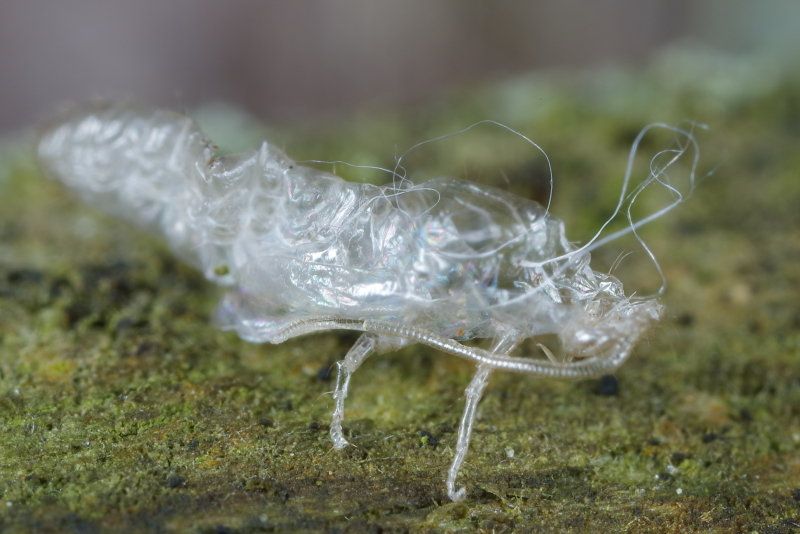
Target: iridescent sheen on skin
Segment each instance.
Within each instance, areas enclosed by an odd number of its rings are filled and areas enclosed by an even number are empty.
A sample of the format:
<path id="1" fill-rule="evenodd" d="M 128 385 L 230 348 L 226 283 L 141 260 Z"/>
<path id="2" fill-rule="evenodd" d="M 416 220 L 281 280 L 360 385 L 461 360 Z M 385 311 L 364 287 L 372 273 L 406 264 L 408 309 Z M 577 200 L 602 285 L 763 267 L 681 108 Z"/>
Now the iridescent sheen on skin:
<path id="1" fill-rule="evenodd" d="M 476 408 L 493 368 L 554 378 L 586 378 L 610 372 L 627 358 L 637 340 L 659 319 L 662 309 L 655 298 L 628 298 L 617 278 L 591 269 L 589 252 L 616 234 L 576 248 L 567 240 L 563 224 L 538 203 L 500 190 L 450 178 L 437 178 L 424 183 L 381 186 L 348 182 L 328 172 L 298 165 L 269 142 L 250 153 L 220 157 L 190 118 L 172 112 L 124 105 L 92 108 L 71 114 L 44 132 L 37 150 L 45 170 L 87 201 L 163 236 L 176 254 L 202 271 L 209 280 L 229 288 L 216 313 L 218 324 L 252 342 L 280 343 L 295 336 L 323 330 L 348 329 L 364 332 L 339 365 L 330 433 L 335 449 L 348 445 L 341 428 L 350 377 L 366 357 L 419 342 L 476 362 L 479 368 L 466 390 L 466 406 L 447 483 L 448 494 L 454 501 L 464 498 L 465 488 L 456 488 L 456 477 L 468 449 Z M 631 161 L 642 135 L 650 128 L 668 128 L 680 141 L 665 166 L 651 165 L 650 175 L 627 193 L 631 162 L 615 215 L 647 186 L 656 183 L 677 192 L 666 180 L 665 169 L 690 149 L 695 153 L 690 177 L 693 182 L 697 153 L 692 133 L 658 123 L 643 130 L 632 148 Z M 559 337 L 559 355 L 542 346 L 543 358 L 509 355 L 523 340 L 549 334 Z M 641 221 L 630 220 L 629 233 L 684 199 L 679 192 L 675 203 Z M 461 343 L 476 338 L 491 339 L 491 348 L 483 349 Z"/>

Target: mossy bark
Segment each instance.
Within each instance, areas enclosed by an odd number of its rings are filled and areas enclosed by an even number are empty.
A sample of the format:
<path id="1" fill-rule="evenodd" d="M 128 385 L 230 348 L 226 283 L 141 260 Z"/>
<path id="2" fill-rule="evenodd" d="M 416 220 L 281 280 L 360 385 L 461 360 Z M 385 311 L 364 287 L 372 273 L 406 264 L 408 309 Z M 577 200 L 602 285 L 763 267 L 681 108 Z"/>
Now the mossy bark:
<path id="1" fill-rule="evenodd" d="M 613 207 L 631 139 L 646 122 L 691 119 L 711 125 L 709 133 L 698 132 L 705 177 L 689 201 L 642 232 L 667 275 L 666 316 L 612 380 L 566 383 L 495 373 L 486 393 L 462 479 L 469 491 L 466 502 L 450 503 L 443 490 L 465 388 L 473 369 L 469 364 L 420 346 L 368 360 L 354 376 L 345 427 L 353 447 L 334 452 L 328 438 L 332 365 L 356 339 L 348 333 L 313 335 L 278 345 L 251 345 L 209 326 L 208 317 L 220 292 L 175 260 L 158 241 L 72 200 L 59 186 L 43 179 L 25 155 L 6 154 L 0 184 L 0 530 L 7 532 L 266 532 L 305 531 L 790 532 L 800 524 L 800 223 L 800 194 L 800 82 L 778 77 L 751 87 L 725 77 L 733 87 L 673 79 L 660 66 L 640 75 L 604 72 L 558 80 L 527 78 L 454 96 L 442 107 L 364 114 L 350 121 L 285 134 L 284 144 L 291 156 L 386 165 L 394 150 L 488 117 L 506 121 L 546 147 L 556 169 L 555 214 L 565 221 L 570 237 L 585 240 Z M 428 145 L 409 165 L 423 176 L 449 174 L 500 185 L 541 200 L 547 196 L 547 173 L 542 157 L 508 133 L 487 126 L 456 140 Z M 635 262 L 621 275 L 631 290 L 659 282 L 647 261 Z M 621 251 L 636 250 L 635 242 L 618 242 L 596 252 L 598 262 L 610 265 Z M 367 171 L 338 167 L 349 179 L 366 179 Z M 671 68 L 697 69 L 696 59 L 684 58 Z"/>

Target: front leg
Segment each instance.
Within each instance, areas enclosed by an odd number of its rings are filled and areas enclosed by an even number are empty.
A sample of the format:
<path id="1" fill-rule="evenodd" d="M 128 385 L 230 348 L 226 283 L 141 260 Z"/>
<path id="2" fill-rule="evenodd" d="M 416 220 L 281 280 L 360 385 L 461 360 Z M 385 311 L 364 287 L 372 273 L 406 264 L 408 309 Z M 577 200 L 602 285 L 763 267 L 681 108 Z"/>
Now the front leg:
<path id="1" fill-rule="evenodd" d="M 459 427 L 455 454 L 448 472 L 448 476 L 446 484 L 448 495 L 453 501 L 459 501 L 463 499 L 467 490 L 463 487 L 456 489 L 456 479 L 468 451 L 474 422 L 478 405 L 487 384 L 491 371 L 491 367 L 481 364 L 477 369 L 465 391 L 466 401 Z M 496 341 L 491 349 L 492 354 L 506 354 L 512 351 L 519 343 L 520 339 L 512 332 Z"/>
<path id="2" fill-rule="evenodd" d="M 457 490 L 455 486 L 457 476 L 468 451 L 473 426 L 478 405 L 488 381 L 492 369 L 483 365 L 479 365 L 477 370 L 465 391 L 466 397 L 465 408 L 459 426 L 455 454 L 448 472 L 447 485 L 448 496 L 454 501 L 459 501 L 463 499 L 467 491 L 463 486 Z"/>

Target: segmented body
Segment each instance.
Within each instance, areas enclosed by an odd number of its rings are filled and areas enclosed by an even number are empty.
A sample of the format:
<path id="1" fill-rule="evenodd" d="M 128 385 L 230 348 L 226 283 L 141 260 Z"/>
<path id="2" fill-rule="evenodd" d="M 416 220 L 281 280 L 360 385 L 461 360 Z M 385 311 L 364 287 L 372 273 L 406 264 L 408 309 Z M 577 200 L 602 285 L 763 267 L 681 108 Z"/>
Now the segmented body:
<path id="1" fill-rule="evenodd" d="M 366 356 L 418 341 L 478 362 L 479 370 L 467 391 L 467 410 L 462 421 L 456 455 L 448 480 L 448 493 L 456 500 L 465 494 L 455 488 L 455 478 L 468 445 L 474 412 L 491 368 L 569 378 L 593 376 L 613 369 L 627 357 L 635 341 L 660 315 L 660 306 L 652 299 L 628 299 L 617 278 L 591 270 L 588 252 L 570 246 L 562 224 L 537 203 L 498 190 L 447 178 L 399 188 L 352 183 L 322 171 L 298 165 L 267 142 L 250 154 L 220 158 L 190 119 L 171 112 L 122 106 L 94 109 L 67 117 L 44 134 L 38 152 L 45 169 L 88 201 L 163 235 L 178 255 L 203 271 L 209 280 L 230 287 L 216 314 L 220 325 L 250 341 L 279 343 L 294 336 L 320 330 L 345 328 L 366 332 L 341 364 L 331 433 L 337 448 L 346 445 L 340 424 L 350 376 Z M 523 339 L 551 333 L 560 338 L 564 356 L 545 359 L 507 355 Z M 458 343 L 475 337 L 494 340 L 489 351 Z"/>

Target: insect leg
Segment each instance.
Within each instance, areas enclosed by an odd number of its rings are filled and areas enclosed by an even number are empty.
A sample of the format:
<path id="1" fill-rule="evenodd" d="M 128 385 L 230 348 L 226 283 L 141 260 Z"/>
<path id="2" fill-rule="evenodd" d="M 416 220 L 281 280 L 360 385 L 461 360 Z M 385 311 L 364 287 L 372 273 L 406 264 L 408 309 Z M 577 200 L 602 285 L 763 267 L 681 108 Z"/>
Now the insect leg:
<path id="1" fill-rule="evenodd" d="M 474 420 L 478 403 L 487 384 L 491 369 L 483 365 L 479 365 L 477 370 L 465 391 L 466 397 L 465 408 L 460 422 L 455 454 L 448 472 L 447 485 L 448 496 L 454 501 L 462 500 L 466 493 L 466 488 L 462 487 L 456 490 L 455 483 L 457 476 L 468 450 Z"/>
<path id="2" fill-rule="evenodd" d="M 342 423 L 344 416 L 344 402 L 348 394 L 349 383 L 352 374 L 370 354 L 374 352 L 378 341 L 378 336 L 364 332 L 348 352 L 343 360 L 337 362 L 337 371 L 336 388 L 333 396 L 335 403 L 330 430 L 330 435 L 335 449 L 342 449 L 348 445 L 348 441 L 343 437 Z"/>
<path id="3" fill-rule="evenodd" d="M 466 487 L 461 487 L 457 491 L 455 485 L 457 476 L 468 451 L 473 426 L 478 405 L 487 384 L 492 369 L 488 366 L 480 364 L 465 391 L 466 401 L 459 427 L 455 454 L 448 472 L 448 476 L 446 484 L 448 495 L 453 501 L 462 500 L 466 494 Z M 519 338 L 509 336 L 499 340 L 492 349 L 492 353 L 506 353 L 511 351 L 519 344 Z"/>

